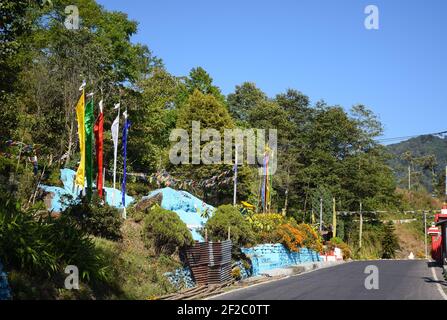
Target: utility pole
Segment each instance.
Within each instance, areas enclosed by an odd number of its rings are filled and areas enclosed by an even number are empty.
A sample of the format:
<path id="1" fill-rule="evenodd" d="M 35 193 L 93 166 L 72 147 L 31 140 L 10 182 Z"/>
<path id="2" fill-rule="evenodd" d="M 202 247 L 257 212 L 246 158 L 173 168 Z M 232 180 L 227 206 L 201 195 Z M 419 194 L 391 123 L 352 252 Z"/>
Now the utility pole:
<path id="1" fill-rule="evenodd" d="M 424 236 L 425 252 L 425 259 L 428 259 L 427 240 L 427 226 L 426 211 L 424 211 Z"/>
<path id="2" fill-rule="evenodd" d="M 323 200 L 324 199 L 320 198 L 320 209 L 319 224 L 319 230 L 321 234 L 322 228 L 323 212 Z"/>
<path id="3" fill-rule="evenodd" d="M 363 219 L 362 206 L 362 202 L 360 202 L 360 210 L 359 214 L 360 214 L 359 237 L 359 248 L 363 247 L 362 246 L 362 239 L 363 223 Z"/>
<path id="4" fill-rule="evenodd" d="M 333 201 L 333 224 L 332 222 L 333 229 L 332 227 L 333 232 L 333 236 L 335 239 L 336 235 L 337 228 L 336 211 L 336 200 L 334 196 Z"/>

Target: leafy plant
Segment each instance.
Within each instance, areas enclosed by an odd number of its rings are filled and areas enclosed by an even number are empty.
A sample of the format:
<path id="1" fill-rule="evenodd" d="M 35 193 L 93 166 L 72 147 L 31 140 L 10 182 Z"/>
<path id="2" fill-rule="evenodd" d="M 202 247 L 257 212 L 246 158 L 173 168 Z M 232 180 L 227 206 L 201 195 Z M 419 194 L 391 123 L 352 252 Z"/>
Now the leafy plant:
<path id="1" fill-rule="evenodd" d="M 279 227 L 276 232 L 277 232 L 281 239 L 280 242 L 285 246 L 291 251 L 296 252 L 298 252 L 301 247 L 303 246 L 304 242 L 305 236 L 297 227 L 293 226 L 290 224 L 284 224 L 280 226 Z"/>
<path id="2" fill-rule="evenodd" d="M 245 245 L 251 244 L 255 241 L 255 236 L 248 221 L 243 217 L 238 208 L 231 205 L 223 205 L 219 207 L 210 219 L 209 219 L 204 227 L 208 230 L 208 234 L 211 240 L 224 240 L 228 238 L 228 229 L 230 228 L 231 239 L 234 244 Z"/>
<path id="3" fill-rule="evenodd" d="M 82 229 L 90 234 L 112 240 L 117 240 L 121 238 L 121 228 L 123 221 L 118 210 L 106 204 L 101 204 L 98 198 L 94 197 L 91 204 L 85 201 L 78 204 L 74 204 L 66 209 L 63 214 L 64 215 L 74 218 Z"/>
<path id="4" fill-rule="evenodd" d="M 323 248 L 321 240 L 321 238 L 314 228 L 311 226 L 307 224 L 298 224 L 297 229 L 301 231 L 304 235 L 303 246 L 307 248 L 311 249 L 317 252 L 322 252 Z"/>
<path id="5" fill-rule="evenodd" d="M 157 254 L 163 253 L 169 255 L 170 255 L 178 251 L 179 249 L 192 244 L 193 242 L 192 236 L 186 225 L 178 216 L 175 212 L 163 209 L 157 205 L 150 210 L 144 219 L 144 238 L 146 239 L 149 246 L 153 246 Z"/>
<path id="6" fill-rule="evenodd" d="M 336 248 L 338 248 L 342 250 L 343 258 L 344 260 L 349 259 L 352 257 L 352 251 L 349 245 L 344 242 L 339 238 L 335 237 L 330 240 L 331 241 L 326 242 L 326 252 L 330 252 L 334 250 Z"/>
<path id="7" fill-rule="evenodd" d="M 92 280 L 103 280 L 107 278 L 107 268 L 102 263 L 101 257 L 97 254 L 93 242 L 83 230 L 79 229 L 74 220 L 65 216 L 55 219 L 47 215 L 43 216 L 34 210 L 24 211 L 19 210 L 19 206 L 7 201 L 0 209 L 0 258 L 8 267 L 26 271 L 31 274 L 44 275 L 50 277 L 61 272 L 68 265 L 75 265 L 79 268 L 81 278 L 87 281 Z"/>
<path id="8" fill-rule="evenodd" d="M 246 217 L 255 232 L 273 232 L 279 226 L 285 222 L 285 221 L 284 217 L 280 214 L 271 213 L 269 214 L 254 214 L 250 216 Z"/>

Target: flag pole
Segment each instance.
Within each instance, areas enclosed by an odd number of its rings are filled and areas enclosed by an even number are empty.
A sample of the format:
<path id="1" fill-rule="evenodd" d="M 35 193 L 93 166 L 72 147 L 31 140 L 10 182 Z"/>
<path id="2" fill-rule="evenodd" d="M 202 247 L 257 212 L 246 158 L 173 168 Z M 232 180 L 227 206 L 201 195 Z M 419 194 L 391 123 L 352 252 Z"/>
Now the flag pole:
<path id="1" fill-rule="evenodd" d="M 113 177 L 113 185 L 112 200 L 112 204 L 114 204 L 115 193 L 116 183 L 116 175 L 117 157 L 117 153 L 118 149 L 117 145 L 114 145 L 114 158 Z M 117 128 L 117 132 L 119 135 L 119 127 L 120 109 L 120 101 L 118 104 L 118 113 L 117 120 L 118 118 Z"/>
<path id="2" fill-rule="evenodd" d="M 122 193 L 123 215 L 123 219 L 127 219 L 126 204 L 125 200 L 126 194 L 126 170 L 127 162 L 126 164 L 127 152 L 127 145 L 129 124 L 128 115 L 128 111 L 126 107 L 126 111 L 123 113 L 125 121 L 124 119 L 123 138 L 122 137 L 123 150 L 123 178 L 121 191 Z"/>
<path id="3" fill-rule="evenodd" d="M 238 166 L 238 145 L 236 145 L 235 148 L 235 156 L 234 173 L 234 192 L 233 201 L 233 205 L 236 206 L 237 200 L 237 184 Z"/>

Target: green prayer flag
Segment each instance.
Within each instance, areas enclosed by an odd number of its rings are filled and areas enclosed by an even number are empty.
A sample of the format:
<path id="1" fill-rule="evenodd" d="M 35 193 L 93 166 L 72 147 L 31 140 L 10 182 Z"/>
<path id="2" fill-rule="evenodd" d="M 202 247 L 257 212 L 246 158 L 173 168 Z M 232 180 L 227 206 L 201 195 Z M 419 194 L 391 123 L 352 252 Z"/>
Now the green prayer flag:
<path id="1" fill-rule="evenodd" d="M 93 147 L 93 132 L 94 120 L 93 97 L 86 105 L 85 112 L 85 130 L 86 144 L 85 142 L 86 150 L 86 168 L 87 190 L 87 198 L 89 202 L 92 197 L 92 192 L 93 170 L 93 153 L 92 155 Z"/>

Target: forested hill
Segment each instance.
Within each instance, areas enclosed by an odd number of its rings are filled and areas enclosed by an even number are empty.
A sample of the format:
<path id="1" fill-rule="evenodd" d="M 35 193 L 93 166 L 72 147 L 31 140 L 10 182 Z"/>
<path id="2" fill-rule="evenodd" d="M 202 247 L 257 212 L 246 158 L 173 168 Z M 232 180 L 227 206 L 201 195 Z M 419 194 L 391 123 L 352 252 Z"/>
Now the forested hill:
<path id="1" fill-rule="evenodd" d="M 447 139 L 431 135 L 423 135 L 396 144 L 388 145 L 387 148 L 394 156 L 390 161 L 390 165 L 395 173 L 399 186 L 408 188 L 408 166 L 411 165 L 412 175 L 412 185 L 416 188 L 422 186 L 428 190 L 433 191 L 432 184 L 434 178 L 438 189 L 443 185 L 444 168 L 447 163 Z"/>

